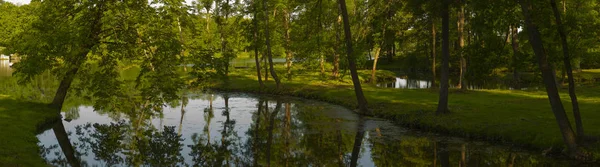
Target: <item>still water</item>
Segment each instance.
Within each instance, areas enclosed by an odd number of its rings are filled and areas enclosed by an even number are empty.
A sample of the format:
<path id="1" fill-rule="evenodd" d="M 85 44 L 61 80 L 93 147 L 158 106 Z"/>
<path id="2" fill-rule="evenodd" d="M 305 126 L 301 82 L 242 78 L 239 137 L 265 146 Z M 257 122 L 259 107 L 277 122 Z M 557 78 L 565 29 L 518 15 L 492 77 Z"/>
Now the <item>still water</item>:
<path id="1" fill-rule="evenodd" d="M 320 102 L 280 96 L 264 96 L 236 93 L 187 94 L 180 103 L 165 105 L 161 113 L 153 112 L 149 113 L 133 111 L 113 112 L 100 110 L 95 111 L 93 107 L 84 105 L 67 109 L 62 113 L 63 119 L 37 136 L 43 157 L 49 164 L 56 166 L 228 166 L 346 166 L 352 165 L 363 166 L 547 166 L 564 166 L 575 165 L 570 162 L 544 157 L 541 153 L 528 151 L 517 148 L 468 140 L 429 133 L 424 133 L 403 128 L 384 120 L 360 117 L 351 111 L 342 107 Z"/>

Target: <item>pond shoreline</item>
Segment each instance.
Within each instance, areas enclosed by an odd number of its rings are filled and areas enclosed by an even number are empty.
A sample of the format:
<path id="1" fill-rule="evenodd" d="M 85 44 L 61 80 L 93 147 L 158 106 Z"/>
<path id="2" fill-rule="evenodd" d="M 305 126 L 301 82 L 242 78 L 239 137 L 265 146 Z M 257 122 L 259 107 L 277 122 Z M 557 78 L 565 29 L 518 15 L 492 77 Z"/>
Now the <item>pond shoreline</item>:
<path id="1" fill-rule="evenodd" d="M 501 145 L 514 146 L 555 158 L 570 159 L 563 154 L 564 146 L 561 141 L 545 142 L 540 142 L 529 140 L 523 140 L 510 135 L 506 136 L 484 130 L 476 131 L 469 129 L 457 127 L 446 127 L 441 124 L 448 124 L 448 122 L 437 122 L 442 119 L 450 119 L 456 122 L 462 121 L 458 118 L 449 118 L 461 113 L 454 113 L 448 116 L 436 116 L 433 110 L 426 109 L 406 110 L 400 113 L 396 111 L 403 109 L 394 108 L 391 106 L 397 106 L 402 103 L 384 103 L 372 99 L 377 97 L 370 97 L 367 93 L 367 98 L 369 102 L 369 108 L 374 111 L 374 117 L 386 119 L 391 121 L 403 127 L 417 130 L 425 132 L 431 132 L 451 136 L 460 137 L 471 140 L 481 140 L 492 143 L 500 143 Z M 247 76 L 242 75 L 238 76 L 230 77 L 229 83 L 237 83 L 233 85 L 222 82 L 211 86 L 211 90 L 231 92 L 241 92 L 258 94 L 279 95 L 298 97 L 313 100 L 321 101 L 342 106 L 355 111 L 356 105 L 355 98 L 348 98 L 349 95 L 354 95 L 351 86 L 342 84 L 338 85 L 322 85 L 316 86 L 309 83 L 302 84 L 294 83 L 282 83 L 282 89 L 276 90 L 274 84 L 267 82 L 266 88 L 260 89 L 258 83 L 250 84 L 249 81 L 256 82 L 256 78 L 251 78 Z M 594 161 L 598 161 L 599 150 L 598 143 L 590 145 L 588 151 L 594 155 Z M 483 128 L 492 131 L 503 131 L 500 124 L 492 125 Z M 363 88 L 367 91 L 375 89 L 380 90 L 390 90 L 385 88 L 377 88 L 371 85 L 364 84 Z M 469 91 L 451 90 L 451 94 L 468 94 L 479 91 Z M 521 135 L 533 138 L 540 138 L 540 136 L 534 133 L 528 133 L 526 131 L 521 133 Z M 413 91 L 433 93 L 436 90 L 400 90 L 396 89 L 396 91 Z M 244 86 L 235 86 L 240 85 L 238 82 L 245 83 Z M 334 94 L 343 94 L 346 96 L 339 96 Z M 331 91 L 331 86 L 335 89 Z M 588 126 L 588 129 L 593 128 Z M 556 136 L 561 135 L 557 133 Z"/>

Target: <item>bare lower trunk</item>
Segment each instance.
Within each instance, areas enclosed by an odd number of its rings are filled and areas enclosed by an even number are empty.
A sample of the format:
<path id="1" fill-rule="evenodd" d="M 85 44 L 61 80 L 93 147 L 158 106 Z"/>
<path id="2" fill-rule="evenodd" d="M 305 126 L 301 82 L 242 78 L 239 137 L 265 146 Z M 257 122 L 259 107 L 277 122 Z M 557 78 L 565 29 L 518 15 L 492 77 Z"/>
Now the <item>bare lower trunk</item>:
<path id="1" fill-rule="evenodd" d="M 258 57 L 259 53 L 258 48 L 259 50 L 258 41 L 258 29 L 257 10 L 256 6 L 257 6 L 256 0 L 252 2 L 254 6 L 253 9 L 253 25 L 254 31 L 253 35 L 254 39 L 254 49 L 255 57 L 254 55 L 255 61 L 257 74 L 257 78 L 259 83 L 260 88 L 264 88 L 264 84 L 261 78 L 261 75 L 260 62 Z"/>
<path id="2" fill-rule="evenodd" d="M 286 59 L 287 75 L 288 80 L 291 80 L 292 76 L 291 74 L 292 60 L 292 54 L 290 46 L 290 30 L 289 25 L 290 17 L 291 17 L 287 10 L 284 10 L 284 15 L 283 13 L 284 19 L 285 38 Z"/>
<path id="3" fill-rule="evenodd" d="M 576 125 L 576 129 L 578 137 L 578 141 L 582 141 L 584 137 L 584 133 L 577 97 L 575 91 L 575 84 L 571 64 L 571 58 L 570 58 L 568 45 L 566 33 L 561 20 L 560 14 L 557 8 L 556 2 L 555 0 L 551 0 L 551 3 L 556 21 L 558 27 L 558 31 L 560 36 L 563 50 L 563 60 L 566 73 L 567 73 L 569 86 L 569 95 L 571 99 L 574 117 Z"/>
<path id="4" fill-rule="evenodd" d="M 335 33 L 336 37 L 335 46 L 333 50 L 334 51 L 333 66 L 333 78 L 338 78 L 339 76 L 339 60 L 340 54 L 338 48 L 340 48 L 341 43 L 340 30 L 342 20 L 341 15 L 338 15 L 338 18 L 336 26 L 335 25 L 336 31 Z"/>
<path id="5" fill-rule="evenodd" d="M 264 75 L 265 81 L 268 81 L 269 75 L 269 70 L 268 72 L 269 68 L 266 54 L 264 53 L 263 52 L 263 56 L 262 56 L 264 61 L 263 65 L 264 63 L 265 77 Z"/>
<path id="6" fill-rule="evenodd" d="M 511 40 L 512 44 L 513 56 L 512 58 L 513 84 L 514 89 L 519 90 L 521 89 L 520 84 L 520 78 L 518 70 L 520 61 L 519 63 L 518 58 L 520 56 L 519 47 L 518 33 L 518 29 L 516 25 L 514 25 L 510 28 L 512 29 L 511 36 L 512 34 Z"/>
<path id="7" fill-rule="evenodd" d="M 323 77 L 325 74 L 325 68 L 324 63 L 325 65 L 325 59 L 323 54 L 321 54 L 320 57 L 320 72 Z"/>
<path id="8" fill-rule="evenodd" d="M 568 119 L 561 101 L 560 98 L 555 81 L 552 70 L 549 65 L 547 61 L 547 56 L 545 52 L 540 33 L 536 25 L 532 22 L 530 12 L 529 13 L 530 7 L 528 1 L 524 0 L 520 0 L 521 9 L 524 16 L 527 30 L 528 30 L 530 43 L 538 60 L 539 67 L 542 73 L 542 75 L 545 85 L 548 97 L 555 117 L 558 125 L 562 134 L 564 141 L 572 156 L 579 152 L 575 134 L 572 129 L 571 125 Z"/>
<path id="9" fill-rule="evenodd" d="M 75 156 L 75 151 L 68 137 L 68 133 L 66 131 L 62 122 L 62 120 L 59 120 L 57 124 L 52 128 L 54 132 L 60 147 L 70 165 L 73 167 L 77 167 L 81 166 L 79 159 Z"/>
<path id="10" fill-rule="evenodd" d="M 360 113 L 365 114 L 371 114 L 367 107 L 367 101 L 364 95 L 357 72 L 355 58 L 353 51 L 352 38 L 346 6 L 345 0 L 338 0 L 344 24 L 345 39 L 346 43 L 347 51 L 347 57 L 354 87 L 355 92 L 360 112 Z"/>
<path id="11" fill-rule="evenodd" d="M 435 89 L 437 88 L 436 79 L 437 81 L 436 72 L 436 36 L 435 21 L 432 20 L 432 64 L 431 68 L 432 72 L 432 81 L 431 88 Z"/>
<path id="12" fill-rule="evenodd" d="M 371 77 L 371 83 L 374 84 L 376 83 L 376 68 L 380 52 L 380 48 L 379 47 L 375 49 L 375 55 L 373 65 Z"/>
<path id="13" fill-rule="evenodd" d="M 339 76 L 339 54 L 337 53 L 334 54 L 333 63 L 333 75 L 332 73 L 333 78 L 338 78 Z"/>
<path id="14" fill-rule="evenodd" d="M 460 7 L 458 17 L 458 35 L 459 45 L 460 51 L 459 49 L 460 59 L 460 74 L 458 88 L 463 89 L 461 90 L 466 90 L 467 88 L 465 80 L 465 73 L 467 72 L 466 65 L 466 60 L 464 56 L 463 50 L 464 46 L 464 27 L 465 21 L 464 6 L 463 1 L 460 2 Z"/>
<path id="15" fill-rule="evenodd" d="M 449 0 L 443 0 L 442 15 L 442 36 L 443 40 L 442 47 L 442 69 L 441 84 L 439 94 L 439 99 L 438 106 L 436 114 L 445 114 L 449 112 L 448 107 L 448 100 L 449 78 L 449 4 Z"/>

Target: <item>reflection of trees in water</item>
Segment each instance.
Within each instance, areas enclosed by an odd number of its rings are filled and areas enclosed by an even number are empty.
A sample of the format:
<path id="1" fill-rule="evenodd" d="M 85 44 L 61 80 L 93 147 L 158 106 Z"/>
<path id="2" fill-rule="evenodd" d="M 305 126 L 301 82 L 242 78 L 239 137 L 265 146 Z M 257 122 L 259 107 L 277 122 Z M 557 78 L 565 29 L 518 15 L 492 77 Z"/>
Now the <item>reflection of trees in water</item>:
<path id="1" fill-rule="evenodd" d="M 132 131 L 131 125 L 122 121 L 117 123 L 105 124 L 88 124 L 76 126 L 76 133 L 66 133 L 63 126 L 53 128 L 58 139 L 61 151 L 52 151 L 59 148 L 54 145 L 44 149 L 43 155 L 48 160 L 48 155 L 54 153 L 57 158 L 49 160 L 52 165 L 61 166 L 68 164 L 72 166 L 80 166 L 78 162 L 79 157 L 87 155 L 82 153 L 90 152 L 94 154 L 94 159 L 101 162 L 106 166 L 122 165 L 133 166 L 147 165 L 150 166 L 175 166 L 182 165 L 183 157 L 180 152 L 183 147 L 181 136 L 177 134 L 174 126 L 165 126 L 164 130 L 160 131 L 154 128 L 146 128 L 138 132 Z M 73 138 L 79 139 L 70 147 L 68 138 L 69 134 Z M 83 162 L 83 166 L 90 166 Z M 75 150 L 69 150 L 69 148 L 75 148 Z M 62 151 L 63 155 L 58 154 Z M 66 155 L 66 159 L 62 158 Z"/>
<path id="2" fill-rule="evenodd" d="M 206 122 L 205 126 L 203 130 L 203 136 L 196 133 L 192 136 L 193 145 L 189 145 L 192 151 L 188 154 L 192 157 L 193 162 L 192 166 L 238 166 L 237 164 L 241 163 L 241 158 L 238 154 L 240 145 L 239 142 L 240 138 L 235 130 L 235 120 L 230 119 L 229 97 L 226 93 L 223 97 L 225 105 L 221 115 L 226 118 L 222 126 L 220 143 L 214 142 L 211 143 L 210 129 L 211 121 L 214 116 L 212 105 L 212 95 L 210 98 L 210 103 L 209 108 L 204 109 L 204 118 Z"/>
<path id="3" fill-rule="evenodd" d="M 467 144 L 463 142 L 454 142 L 426 137 L 402 136 L 400 140 L 392 140 L 389 138 L 372 136 L 368 139 L 371 147 L 372 160 L 378 166 L 558 166 L 570 166 L 564 162 L 561 162 L 544 159 L 540 156 L 521 153 L 514 153 L 515 150 L 497 147 L 492 147 L 485 145 Z"/>

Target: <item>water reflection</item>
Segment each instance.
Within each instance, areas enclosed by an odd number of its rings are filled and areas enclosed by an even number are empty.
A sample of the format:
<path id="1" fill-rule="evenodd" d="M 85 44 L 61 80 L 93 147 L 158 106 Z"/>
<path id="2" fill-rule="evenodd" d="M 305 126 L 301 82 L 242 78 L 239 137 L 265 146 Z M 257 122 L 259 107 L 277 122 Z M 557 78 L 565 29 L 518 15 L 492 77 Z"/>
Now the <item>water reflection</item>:
<path id="1" fill-rule="evenodd" d="M 162 109 L 162 114 L 145 113 L 144 105 L 136 104 L 131 107 L 139 112 L 114 112 L 96 111 L 91 107 L 83 106 L 69 112 L 79 112 L 78 116 L 69 121 L 64 121 L 38 136 L 43 158 L 52 165 L 61 166 L 233 166 L 426 166 L 455 166 L 462 164 L 469 166 L 521 166 L 570 165 L 570 162 L 554 160 L 509 147 L 497 146 L 479 142 L 467 142 L 461 139 L 421 133 L 398 127 L 386 121 L 360 117 L 342 107 L 311 101 L 282 97 L 251 96 L 243 94 L 195 94 L 188 91 L 183 99 Z"/>

